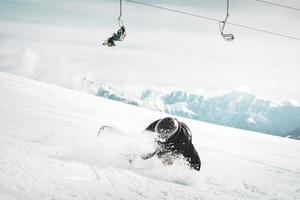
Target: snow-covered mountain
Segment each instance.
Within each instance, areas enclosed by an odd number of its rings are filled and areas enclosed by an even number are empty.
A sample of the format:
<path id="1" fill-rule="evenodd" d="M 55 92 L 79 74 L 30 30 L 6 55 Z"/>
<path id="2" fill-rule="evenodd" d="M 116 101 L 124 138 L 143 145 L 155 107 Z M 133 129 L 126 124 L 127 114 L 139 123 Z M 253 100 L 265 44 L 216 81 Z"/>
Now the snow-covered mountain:
<path id="1" fill-rule="evenodd" d="M 287 137 L 300 140 L 300 127 L 296 128 L 296 129 L 292 131 L 287 134 L 286 133 L 286 137 Z"/>
<path id="2" fill-rule="evenodd" d="M 179 90 L 175 88 L 159 89 L 138 89 L 133 87 L 125 89 L 106 84 L 98 87 L 96 95 L 110 99 L 163 112 L 174 115 L 212 123 L 227 126 L 271 134 L 273 135 L 284 136 L 299 126 L 300 122 L 300 107 L 297 103 L 292 101 L 276 102 L 260 98 L 250 93 L 235 90 L 224 93 L 220 95 L 215 95 L 211 96 L 201 91 L 193 91 Z M 127 94 L 135 90 L 135 95 Z"/>
<path id="3" fill-rule="evenodd" d="M 161 199 L 172 200 L 193 199 L 201 199 L 212 200 L 219 199 L 230 200 L 234 199 L 245 200 L 285 199 L 292 200 L 300 200 L 300 155 L 296 153 L 300 151 L 299 141 L 286 138 L 278 137 L 181 118 L 190 128 L 193 134 L 193 143 L 202 160 L 202 167 L 200 172 L 192 171 L 179 161 L 171 166 L 165 166 L 156 158 L 145 160 L 138 159 L 130 164 L 127 160 L 129 156 L 138 155 L 152 148 L 151 140 L 141 133 L 150 122 L 167 115 L 162 113 L 62 88 L 0 72 L 0 200 L 35 200 L 39 199 L 90 200 L 94 199 L 109 200 L 122 199 L 126 200 Z M 100 125 L 107 125 L 115 127 L 122 131 L 125 135 L 107 134 L 96 136 Z"/>

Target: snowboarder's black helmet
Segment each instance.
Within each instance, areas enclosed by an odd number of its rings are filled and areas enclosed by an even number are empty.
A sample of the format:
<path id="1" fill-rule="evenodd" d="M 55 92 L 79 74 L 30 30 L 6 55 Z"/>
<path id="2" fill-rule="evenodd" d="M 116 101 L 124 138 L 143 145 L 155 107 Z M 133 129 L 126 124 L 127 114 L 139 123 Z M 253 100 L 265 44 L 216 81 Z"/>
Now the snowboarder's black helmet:
<path id="1" fill-rule="evenodd" d="M 177 119 L 169 117 L 161 119 L 156 125 L 155 128 L 155 132 L 159 134 L 159 138 L 160 137 L 163 139 L 167 139 L 169 138 L 176 133 L 179 128 L 179 124 L 177 120 Z"/>

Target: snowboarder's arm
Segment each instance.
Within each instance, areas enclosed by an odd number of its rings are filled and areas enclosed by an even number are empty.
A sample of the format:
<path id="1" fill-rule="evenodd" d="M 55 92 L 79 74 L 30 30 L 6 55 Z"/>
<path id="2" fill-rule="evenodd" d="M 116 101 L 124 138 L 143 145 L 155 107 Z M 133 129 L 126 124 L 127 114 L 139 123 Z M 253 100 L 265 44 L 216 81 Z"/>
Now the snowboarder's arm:
<path id="1" fill-rule="evenodd" d="M 201 161 L 197 151 L 196 150 L 192 143 L 191 142 L 191 146 L 190 153 L 191 151 L 190 162 L 190 166 L 194 169 L 198 171 L 200 171 L 201 165 Z"/>

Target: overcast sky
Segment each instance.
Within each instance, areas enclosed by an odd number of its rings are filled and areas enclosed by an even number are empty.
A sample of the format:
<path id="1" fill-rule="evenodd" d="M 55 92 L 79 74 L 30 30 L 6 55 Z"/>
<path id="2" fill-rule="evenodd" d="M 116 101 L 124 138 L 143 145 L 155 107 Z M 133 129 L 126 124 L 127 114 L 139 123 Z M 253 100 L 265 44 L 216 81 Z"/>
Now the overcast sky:
<path id="1" fill-rule="evenodd" d="M 233 33 L 236 38 L 234 42 L 225 42 L 220 35 L 218 24 L 210 21 L 151 8 L 124 1 L 123 20 L 127 30 L 127 36 L 122 43 L 118 43 L 116 48 L 108 48 L 100 44 L 118 28 L 117 19 L 119 12 L 119 0 L 87 0 L 0 0 L 0 70 L 70 88 L 76 79 L 86 77 L 100 83 L 106 83 L 130 85 L 148 85 L 202 88 L 209 90 L 230 90 L 236 88 L 243 88 L 270 99 L 278 100 L 295 99 L 300 101 L 300 41 L 275 36 L 228 25 L 225 29 L 226 33 Z M 300 12 L 263 4 L 254 0 L 231 0 L 230 5 L 230 16 L 228 21 L 256 27 L 300 38 Z M 225 16 L 226 0 L 167 0 L 136 0 L 143 2 L 180 10 L 222 20 Z M 274 2 L 300 8 L 300 2 L 296 0 L 271 0 Z"/>

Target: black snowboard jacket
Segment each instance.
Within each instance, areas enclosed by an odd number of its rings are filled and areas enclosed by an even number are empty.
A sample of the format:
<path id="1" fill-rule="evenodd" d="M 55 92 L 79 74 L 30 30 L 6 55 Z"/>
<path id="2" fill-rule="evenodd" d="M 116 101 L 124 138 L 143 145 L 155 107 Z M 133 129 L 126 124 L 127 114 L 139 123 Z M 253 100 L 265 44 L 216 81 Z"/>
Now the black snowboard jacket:
<path id="1" fill-rule="evenodd" d="M 163 142 L 159 141 L 158 144 L 159 145 L 159 149 L 155 152 L 159 158 L 163 158 L 164 156 L 168 154 L 177 155 L 182 155 L 189 163 L 191 168 L 200 171 L 201 163 L 200 157 L 199 157 L 198 153 L 192 143 L 192 137 L 191 132 L 187 125 L 182 122 L 177 121 L 179 122 L 179 127 L 178 131 L 167 140 Z M 159 120 L 157 120 L 152 123 L 145 129 L 148 131 L 155 132 L 155 127 Z"/>

